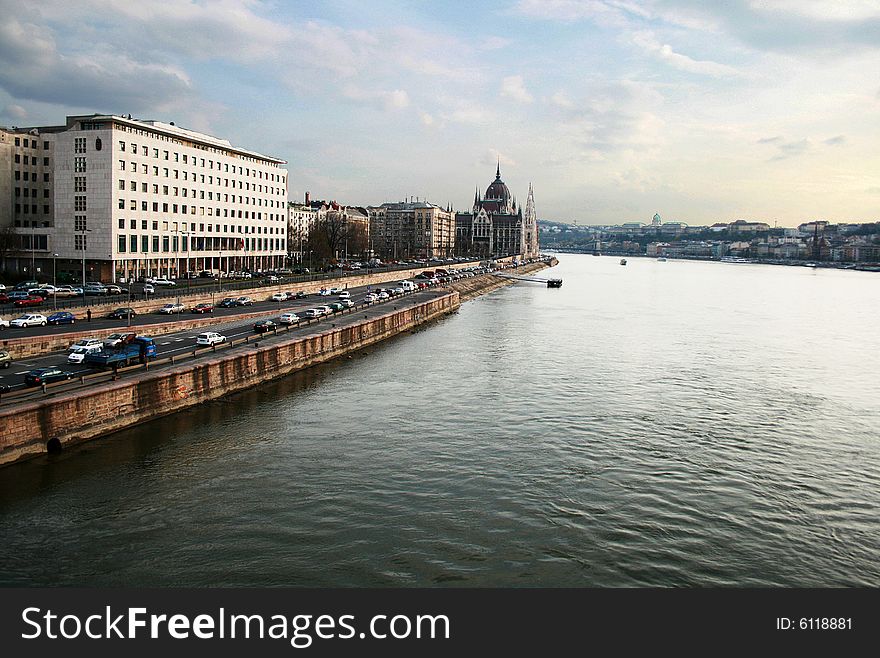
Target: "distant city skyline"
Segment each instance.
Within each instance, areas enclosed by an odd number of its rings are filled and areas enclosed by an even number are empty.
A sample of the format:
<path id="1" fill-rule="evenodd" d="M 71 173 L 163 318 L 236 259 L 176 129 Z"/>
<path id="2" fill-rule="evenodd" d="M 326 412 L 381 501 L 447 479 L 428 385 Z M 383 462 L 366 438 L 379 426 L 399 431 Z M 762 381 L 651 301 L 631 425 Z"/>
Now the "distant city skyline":
<path id="1" fill-rule="evenodd" d="M 472 205 L 475 186 L 485 191 L 500 160 L 502 178 L 512 190 L 527 190 L 532 183 L 539 219 L 580 225 L 649 222 L 656 211 L 666 220 L 701 225 L 745 219 L 792 227 L 807 221 L 868 222 L 880 220 L 880 1 L 742 0 L 716 4 L 682 0 L 515 0 L 471 4 L 457 0 L 441 3 L 329 1 L 321 4 L 228 0 L 206 3 L 160 0 L 143 4 L 102 0 L 24 2 L 0 1 L 0 124 L 10 126 L 61 124 L 68 114 L 114 113 L 175 123 L 289 161 L 289 200 L 301 201 L 305 194 L 357 205 L 376 205 L 415 196 L 463 211 Z"/>

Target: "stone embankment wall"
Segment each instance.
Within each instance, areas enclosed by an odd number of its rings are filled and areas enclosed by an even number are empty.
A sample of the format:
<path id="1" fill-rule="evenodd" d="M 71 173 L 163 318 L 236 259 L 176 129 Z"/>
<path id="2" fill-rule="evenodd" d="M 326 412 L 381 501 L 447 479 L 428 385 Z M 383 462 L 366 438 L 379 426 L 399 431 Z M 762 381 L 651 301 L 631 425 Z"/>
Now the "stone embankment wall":
<path id="1" fill-rule="evenodd" d="M 326 329 L 326 325 L 316 325 L 314 332 L 281 342 L 260 341 L 241 346 L 217 356 L 117 380 L 60 393 L 48 399 L 11 406 L 0 413 L 0 465 L 46 453 L 51 443 L 59 447 L 94 438 L 274 379 L 368 346 L 455 311 L 460 305 L 459 293 L 452 291 L 447 295 L 346 327 Z"/>
<path id="2" fill-rule="evenodd" d="M 516 283 L 518 281 L 489 274 L 476 277 L 463 279 L 451 283 L 450 287 L 459 293 L 463 302 L 503 287 Z M 543 263 L 535 263 L 511 269 L 505 270 L 507 274 L 525 276 L 532 275 L 557 263 L 554 258 L 550 265 Z"/>

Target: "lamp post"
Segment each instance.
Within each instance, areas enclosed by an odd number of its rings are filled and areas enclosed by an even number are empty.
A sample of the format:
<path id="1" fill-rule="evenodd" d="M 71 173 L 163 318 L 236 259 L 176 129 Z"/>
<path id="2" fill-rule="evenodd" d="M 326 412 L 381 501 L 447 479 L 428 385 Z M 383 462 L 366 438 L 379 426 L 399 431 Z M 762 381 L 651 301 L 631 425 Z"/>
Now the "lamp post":
<path id="1" fill-rule="evenodd" d="M 32 260 L 31 275 L 36 282 L 35 255 L 35 229 L 36 221 L 31 221 L 32 237 L 31 244 Z"/>
<path id="2" fill-rule="evenodd" d="M 53 297 L 53 310 L 57 311 L 57 282 L 56 271 L 57 273 L 56 265 L 57 253 L 53 253 L 53 290 L 54 288 Z"/>
<path id="3" fill-rule="evenodd" d="M 188 231 L 181 232 L 187 241 L 187 258 L 185 270 L 187 283 L 187 290 L 189 294 L 190 288 L 190 276 L 189 272 L 190 252 L 190 243 L 191 245 L 190 232 Z"/>
<path id="4" fill-rule="evenodd" d="M 222 250 L 219 250 L 219 256 L 218 289 L 218 293 L 222 291 L 222 280 L 223 276 L 222 259 Z"/>
<path id="5" fill-rule="evenodd" d="M 86 229 L 85 228 L 80 231 L 82 235 L 82 277 L 83 299 L 85 303 L 85 292 L 86 276 L 85 272 L 86 250 L 86 234 L 92 230 Z"/>

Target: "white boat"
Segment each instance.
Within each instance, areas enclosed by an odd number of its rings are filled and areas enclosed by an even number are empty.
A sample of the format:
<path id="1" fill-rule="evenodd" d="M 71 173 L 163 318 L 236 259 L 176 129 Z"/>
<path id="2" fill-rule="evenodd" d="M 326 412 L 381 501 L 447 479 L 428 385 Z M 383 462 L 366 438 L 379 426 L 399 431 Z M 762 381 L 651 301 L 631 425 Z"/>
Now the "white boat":
<path id="1" fill-rule="evenodd" d="M 666 262 L 667 260 L 666 258 L 661 256 L 662 257 L 658 257 L 657 260 L 659 262 Z"/>
<path id="2" fill-rule="evenodd" d="M 624 265 L 624 267 L 627 263 L 626 259 L 625 258 L 621 258 L 623 259 L 620 259 L 620 265 Z"/>

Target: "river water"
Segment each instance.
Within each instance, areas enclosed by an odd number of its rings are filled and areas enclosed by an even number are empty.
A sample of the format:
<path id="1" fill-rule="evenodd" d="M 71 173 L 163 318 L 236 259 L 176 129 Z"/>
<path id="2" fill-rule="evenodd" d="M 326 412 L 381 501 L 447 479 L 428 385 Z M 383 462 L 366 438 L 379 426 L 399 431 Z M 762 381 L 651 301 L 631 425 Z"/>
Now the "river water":
<path id="1" fill-rule="evenodd" d="M 454 316 L 355 356 L 49 457 L 0 470 L 0 585 L 572 586 L 880 586 L 880 276 L 870 273 L 761 265 L 631 259 L 623 268 L 616 258 L 561 254 L 559 266 L 544 273 L 565 279 L 558 291 L 523 282 L 466 303 Z"/>

